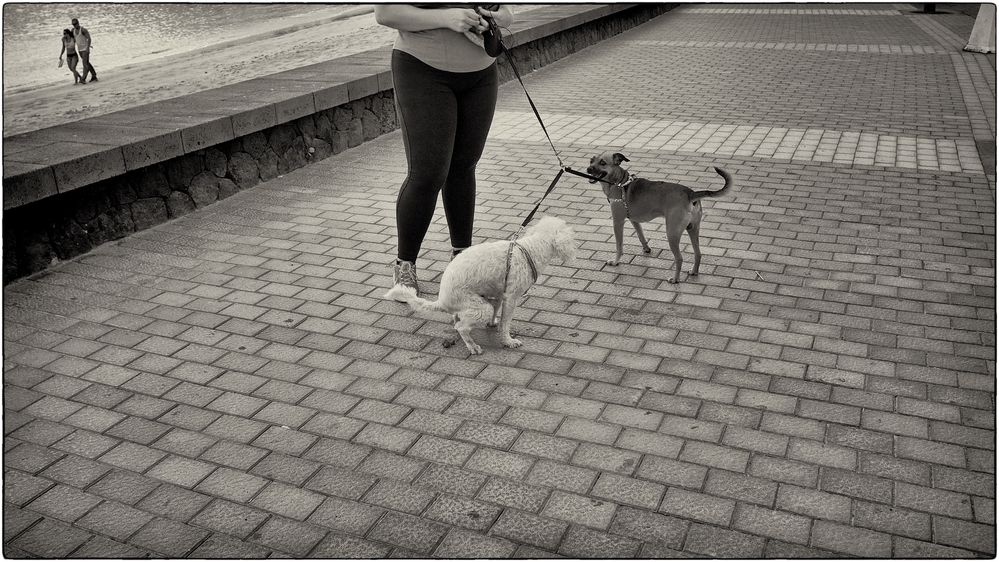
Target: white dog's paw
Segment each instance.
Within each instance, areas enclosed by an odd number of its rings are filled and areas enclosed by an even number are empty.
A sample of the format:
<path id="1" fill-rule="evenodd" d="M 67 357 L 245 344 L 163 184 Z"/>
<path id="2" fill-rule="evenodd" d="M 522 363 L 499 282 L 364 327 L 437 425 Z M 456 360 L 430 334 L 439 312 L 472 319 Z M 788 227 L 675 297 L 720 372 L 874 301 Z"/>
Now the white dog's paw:
<path id="1" fill-rule="evenodd" d="M 465 343 L 471 355 L 481 355 L 483 352 L 481 346 L 473 343 L 471 344 Z"/>
<path id="2" fill-rule="evenodd" d="M 503 342 L 503 346 L 511 348 L 519 348 L 524 344 L 520 340 L 510 337 L 512 338 L 506 338 Z"/>
<path id="3" fill-rule="evenodd" d="M 606 265 L 611 266 L 617 266 L 619 262 L 615 259 L 609 259 L 607 260 L 606 261 Z"/>

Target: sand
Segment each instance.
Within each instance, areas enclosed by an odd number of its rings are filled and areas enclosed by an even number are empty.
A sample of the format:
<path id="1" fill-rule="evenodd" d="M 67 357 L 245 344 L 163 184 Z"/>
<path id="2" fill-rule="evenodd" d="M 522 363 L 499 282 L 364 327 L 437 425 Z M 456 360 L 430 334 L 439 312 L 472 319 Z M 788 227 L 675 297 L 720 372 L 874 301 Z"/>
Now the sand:
<path id="1" fill-rule="evenodd" d="M 3 137 L 105 114 L 136 106 L 235 83 L 390 44 L 395 36 L 395 31 L 377 24 L 369 8 L 360 10 L 364 14 L 306 27 L 300 26 L 259 35 L 250 40 L 230 42 L 182 55 L 115 68 L 101 69 L 100 51 L 94 50 L 93 62 L 98 71 L 99 82 L 75 86 L 67 70 L 66 82 L 3 96 Z"/>

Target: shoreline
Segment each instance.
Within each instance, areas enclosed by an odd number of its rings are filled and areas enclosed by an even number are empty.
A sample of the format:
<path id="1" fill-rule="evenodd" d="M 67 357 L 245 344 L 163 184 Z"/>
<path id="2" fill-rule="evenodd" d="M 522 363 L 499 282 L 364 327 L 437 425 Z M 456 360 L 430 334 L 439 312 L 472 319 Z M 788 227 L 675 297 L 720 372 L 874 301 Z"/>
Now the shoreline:
<path id="1" fill-rule="evenodd" d="M 68 70 L 65 82 L 30 88 L 24 91 L 3 93 L 3 137 L 56 126 L 61 123 L 94 117 L 120 110 L 228 85 L 384 46 L 394 41 L 396 31 L 375 23 L 372 6 L 362 7 L 307 23 L 301 23 L 252 35 L 248 38 L 230 40 L 182 53 L 101 69 L 99 58 L 94 61 L 99 70 L 100 82 L 74 85 Z"/>
<path id="2" fill-rule="evenodd" d="M 295 24 L 242 37 L 223 41 L 206 46 L 184 51 L 158 56 L 154 53 L 139 60 L 122 65 L 106 67 L 105 71 L 128 71 L 145 64 L 156 63 L 168 64 L 182 58 L 202 55 L 250 42 L 258 42 L 307 29 L 373 13 L 373 6 L 360 6 L 358 8 L 310 22 Z M 63 80 L 16 87 L 3 91 L 4 97 L 22 94 L 64 84 Z"/>

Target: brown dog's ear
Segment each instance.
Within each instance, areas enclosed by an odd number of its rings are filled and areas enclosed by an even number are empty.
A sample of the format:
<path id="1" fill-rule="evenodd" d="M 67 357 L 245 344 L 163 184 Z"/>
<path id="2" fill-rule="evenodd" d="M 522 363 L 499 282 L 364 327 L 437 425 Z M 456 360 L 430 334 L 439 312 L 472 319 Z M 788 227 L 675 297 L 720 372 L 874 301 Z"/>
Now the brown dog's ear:
<path id="1" fill-rule="evenodd" d="M 622 161 L 625 162 L 629 162 L 630 160 L 620 153 L 614 153 L 613 156 L 614 161 L 614 165 L 620 165 Z"/>

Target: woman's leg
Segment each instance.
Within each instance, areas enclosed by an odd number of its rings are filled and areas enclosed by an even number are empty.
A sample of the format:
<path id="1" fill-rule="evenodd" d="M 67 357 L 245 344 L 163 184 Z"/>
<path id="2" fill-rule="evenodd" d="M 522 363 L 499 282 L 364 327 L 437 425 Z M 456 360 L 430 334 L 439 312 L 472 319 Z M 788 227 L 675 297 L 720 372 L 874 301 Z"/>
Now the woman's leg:
<path id="1" fill-rule="evenodd" d="M 80 74 L 78 73 L 76 69 L 78 61 L 78 56 L 67 56 L 67 62 L 69 67 L 71 71 L 74 76 L 75 82 L 80 82 L 81 78 Z"/>
<path id="2" fill-rule="evenodd" d="M 453 248 L 459 250 L 471 246 L 476 197 L 475 169 L 483 151 L 496 106 L 498 82 L 496 68 L 494 64 L 487 69 L 466 77 L 466 82 L 457 94 L 457 119 L 453 152 L 443 192 L 443 202 Z"/>
<path id="3" fill-rule="evenodd" d="M 447 84 L 447 73 L 434 69 L 408 54 L 393 50 L 392 65 L 395 96 L 407 158 L 408 174 L 400 190 L 397 202 L 398 256 L 399 261 L 415 262 L 435 211 L 438 193 L 444 185 L 451 161 L 451 155 L 455 140 L 456 102 L 454 94 Z"/>

